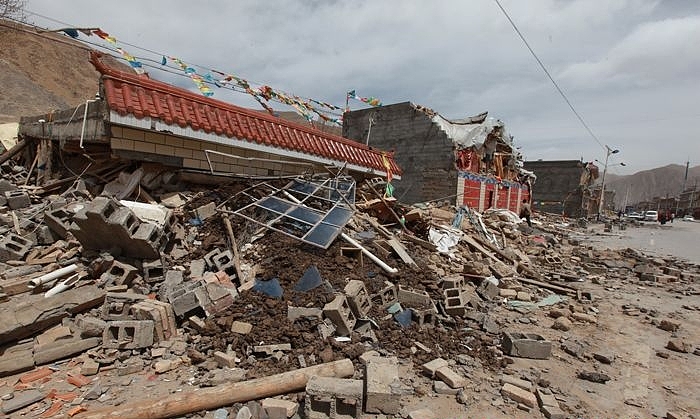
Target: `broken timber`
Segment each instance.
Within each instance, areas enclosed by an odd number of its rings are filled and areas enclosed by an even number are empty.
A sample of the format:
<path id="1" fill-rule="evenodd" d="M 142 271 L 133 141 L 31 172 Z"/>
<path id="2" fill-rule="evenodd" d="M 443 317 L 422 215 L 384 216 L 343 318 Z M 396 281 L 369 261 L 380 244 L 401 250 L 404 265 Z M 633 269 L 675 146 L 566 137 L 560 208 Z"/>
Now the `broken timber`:
<path id="1" fill-rule="evenodd" d="M 205 410 L 211 410 L 236 403 L 284 394 L 304 390 L 310 376 L 332 377 L 341 378 L 351 377 L 354 373 L 354 366 L 348 358 L 337 361 L 317 365 L 257 379 L 209 388 L 202 388 L 187 392 L 180 392 L 156 399 L 143 399 L 117 406 L 94 410 L 77 415 L 76 419 L 100 419 L 104 418 L 135 419 L 150 419 L 167 418 Z"/>

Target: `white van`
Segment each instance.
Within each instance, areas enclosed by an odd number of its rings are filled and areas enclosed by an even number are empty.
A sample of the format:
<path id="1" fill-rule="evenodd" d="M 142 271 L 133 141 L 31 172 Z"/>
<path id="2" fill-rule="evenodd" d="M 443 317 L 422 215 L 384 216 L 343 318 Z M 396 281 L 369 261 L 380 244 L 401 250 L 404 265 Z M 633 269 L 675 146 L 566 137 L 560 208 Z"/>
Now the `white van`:
<path id="1" fill-rule="evenodd" d="M 658 220 L 658 212 L 653 210 L 649 210 L 651 211 L 646 211 L 644 215 L 644 220 L 647 221 L 652 221 L 657 222 Z"/>

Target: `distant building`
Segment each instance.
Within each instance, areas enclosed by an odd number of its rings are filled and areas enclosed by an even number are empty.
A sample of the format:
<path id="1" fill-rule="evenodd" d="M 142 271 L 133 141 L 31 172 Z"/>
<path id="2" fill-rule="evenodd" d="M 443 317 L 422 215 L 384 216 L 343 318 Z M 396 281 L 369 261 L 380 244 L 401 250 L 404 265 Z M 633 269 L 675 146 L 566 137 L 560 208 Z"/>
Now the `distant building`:
<path id="1" fill-rule="evenodd" d="M 491 208 L 507 208 L 518 213 L 523 199 L 529 199 L 533 175 L 522 168 L 521 154 L 513 147 L 512 138 L 501 121 L 483 114 L 460 120 L 448 120 L 432 110 L 409 102 L 388 105 L 348 112 L 343 116 L 343 136 L 371 146 L 393 151 L 396 162 L 403 170 L 402 179 L 395 182 L 396 191 L 394 195 L 402 202 L 413 203 L 437 200 L 446 200 L 481 211 Z"/>
<path id="2" fill-rule="evenodd" d="M 533 172 L 537 178 L 537 183 L 533 193 L 532 210 L 562 215 L 575 218 L 593 216 L 597 214 L 600 191 L 600 188 L 592 189 L 593 181 L 598 177 L 599 169 L 591 162 L 587 163 L 577 160 L 540 161 L 525 161 L 524 168 Z M 604 202 L 613 203 L 611 192 L 607 191 Z"/>
<path id="3" fill-rule="evenodd" d="M 680 195 L 678 203 L 678 212 L 677 216 L 692 215 L 695 219 L 700 219 L 700 189 L 693 188 L 684 190 Z"/>

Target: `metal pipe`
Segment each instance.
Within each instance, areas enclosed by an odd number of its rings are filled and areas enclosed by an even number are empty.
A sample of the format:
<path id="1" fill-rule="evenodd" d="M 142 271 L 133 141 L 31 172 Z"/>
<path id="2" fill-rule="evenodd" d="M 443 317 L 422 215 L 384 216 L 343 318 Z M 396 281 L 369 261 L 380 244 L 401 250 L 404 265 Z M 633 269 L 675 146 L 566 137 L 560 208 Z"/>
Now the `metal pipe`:
<path id="1" fill-rule="evenodd" d="M 28 282 L 27 286 L 29 289 L 33 289 L 53 280 L 74 272 L 78 269 L 78 265 L 72 264 L 67 266 L 33 279 Z"/>

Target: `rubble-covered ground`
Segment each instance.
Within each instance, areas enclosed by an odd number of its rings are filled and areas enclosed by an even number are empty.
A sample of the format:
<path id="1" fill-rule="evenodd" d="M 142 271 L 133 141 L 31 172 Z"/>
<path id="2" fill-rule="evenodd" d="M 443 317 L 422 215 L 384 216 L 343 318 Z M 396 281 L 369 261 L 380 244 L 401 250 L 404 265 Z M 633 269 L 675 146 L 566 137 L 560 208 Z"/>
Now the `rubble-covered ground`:
<path id="1" fill-rule="evenodd" d="M 339 236 L 327 250 L 312 246 L 290 236 L 263 228 L 230 212 L 267 194 L 253 181 L 236 180 L 211 187 L 192 184 L 167 171 L 132 168 L 118 175 L 87 173 L 73 182 L 39 187 L 25 185 L 26 169 L 5 164 L 0 189 L 0 298 L 0 409 L 10 417 L 82 417 L 95 411 L 186 394 L 196 388 L 213 388 L 347 358 L 354 363 L 354 379 L 366 381 L 373 357 L 398 360 L 398 375 L 386 377 L 385 395 L 365 391 L 365 418 L 561 417 L 700 418 L 697 377 L 700 370 L 700 267 L 687 261 L 643 253 L 634 249 L 610 250 L 590 242 L 601 226 L 581 226 L 536 213 L 531 229 L 507 211 L 465 212 L 445 204 L 409 207 L 390 202 L 407 221 L 405 230 L 386 215 L 384 204 L 359 184 L 356 212 L 343 231 L 397 272 L 388 272 Z M 219 410 L 188 412 L 189 417 L 266 418 L 261 400 L 220 406 Z M 278 396 L 292 402 L 286 416 L 313 414 L 303 390 Z M 384 396 L 399 403 L 377 410 L 376 404 Z M 35 285 L 38 280 L 62 269 L 67 272 Z M 435 376 L 425 364 L 440 358 Z M 269 418 L 280 413 L 269 407 Z M 281 188 L 287 181 L 271 182 Z"/>

